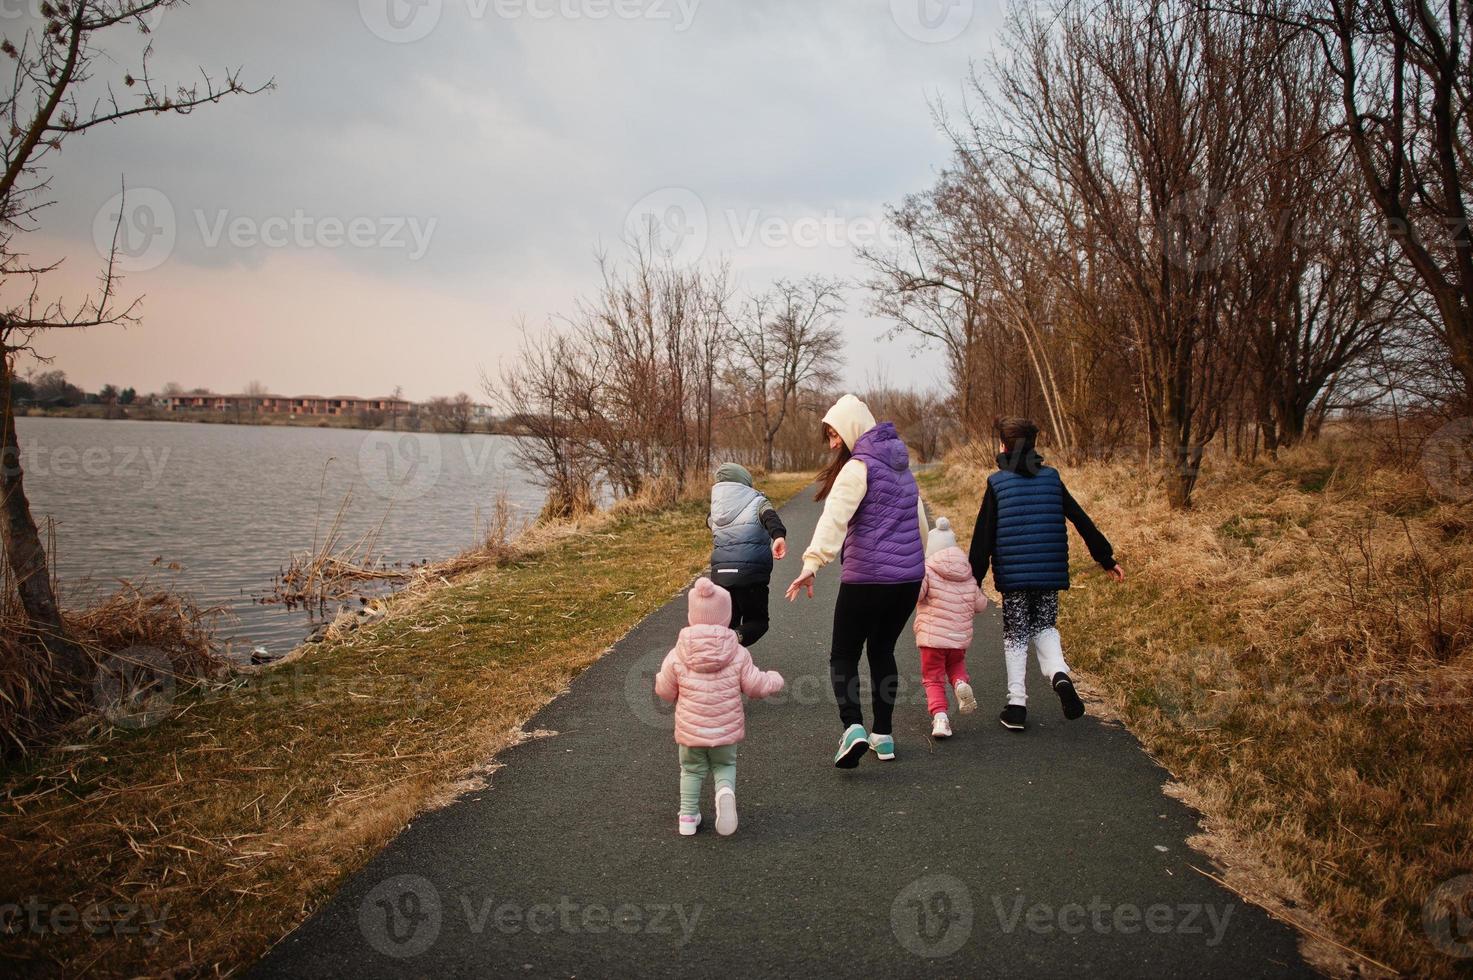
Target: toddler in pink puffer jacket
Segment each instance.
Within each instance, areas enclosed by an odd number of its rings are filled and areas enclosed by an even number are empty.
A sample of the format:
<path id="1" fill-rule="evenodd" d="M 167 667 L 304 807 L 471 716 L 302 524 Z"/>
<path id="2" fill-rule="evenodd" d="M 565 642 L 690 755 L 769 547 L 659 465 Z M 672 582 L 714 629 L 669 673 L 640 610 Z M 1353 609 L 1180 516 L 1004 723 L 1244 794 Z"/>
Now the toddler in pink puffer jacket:
<path id="1" fill-rule="evenodd" d="M 682 630 L 675 646 L 666 657 L 654 682 L 657 695 L 675 704 L 675 734 L 681 767 L 679 834 L 693 835 L 701 823 L 700 798 L 707 773 L 714 776 L 717 833 L 728 836 L 738 828 L 734 792 L 736 747 L 745 737 L 745 716 L 742 695 L 762 699 L 782 689 L 785 683 L 779 672 L 759 670 L 728 624 L 731 620 L 731 596 L 704 576 L 695 583 L 688 596 L 688 626 Z"/>
<path id="2" fill-rule="evenodd" d="M 925 578 L 922 582 L 914 624 L 921 661 L 923 684 L 927 694 L 928 709 L 933 718 L 932 738 L 950 738 L 952 731 L 947 713 L 948 702 L 946 690 L 949 681 L 954 688 L 960 713 L 970 713 L 977 708 L 965 663 L 965 653 L 973 638 L 975 614 L 987 609 L 988 601 L 974 577 L 968 557 L 958 546 L 948 519 L 942 517 L 928 537 Z"/>

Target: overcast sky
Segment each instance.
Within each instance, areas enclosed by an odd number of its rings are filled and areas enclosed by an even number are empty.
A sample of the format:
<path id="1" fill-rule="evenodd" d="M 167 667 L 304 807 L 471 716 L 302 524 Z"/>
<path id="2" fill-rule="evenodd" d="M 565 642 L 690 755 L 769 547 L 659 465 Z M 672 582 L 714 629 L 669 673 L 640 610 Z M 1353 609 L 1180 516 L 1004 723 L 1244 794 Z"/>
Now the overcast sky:
<path id="1" fill-rule="evenodd" d="M 56 204 L 27 244 L 34 257 L 68 260 L 52 281 L 83 286 L 95 280 L 125 179 L 126 294 L 145 296 L 141 326 L 45 338 L 40 348 L 84 388 L 111 382 L 153 391 L 172 381 L 230 392 L 258 379 L 280 394 L 383 394 L 400 384 L 411 399 L 470 390 L 516 348 L 520 321 L 537 330 L 593 286 L 597 249 L 617 250 L 628 231 L 652 219 L 677 257 L 730 258 L 740 285 L 757 289 L 779 275 L 862 276 L 853 248 L 873 238 L 884 205 L 925 187 L 948 156 L 928 104 L 959 101 L 971 60 L 985 58 L 1003 16 L 1000 0 L 195 0 L 157 24 L 154 72 L 160 79 L 184 79 L 203 67 L 244 66 L 246 81 L 276 80 L 276 91 L 175 117 L 136 121 L 77 137 L 52 159 Z M 859 290 L 850 292 L 848 379 L 858 385 L 881 370 L 900 384 L 933 384 L 943 371 L 935 352 L 914 357 L 907 341 L 884 342 Z M 136 66 L 137 35 L 121 34 L 96 69 L 99 83 Z M 3 0 L 0 27 L 17 41 L 37 0 Z"/>

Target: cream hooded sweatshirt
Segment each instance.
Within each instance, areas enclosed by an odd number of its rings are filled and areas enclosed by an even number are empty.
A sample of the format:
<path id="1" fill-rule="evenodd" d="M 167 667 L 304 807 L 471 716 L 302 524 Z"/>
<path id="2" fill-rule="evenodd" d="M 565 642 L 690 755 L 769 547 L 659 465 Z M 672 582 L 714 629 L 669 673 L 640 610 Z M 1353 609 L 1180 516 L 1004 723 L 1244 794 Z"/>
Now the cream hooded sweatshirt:
<path id="1" fill-rule="evenodd" d="M 810 544 L 803 554 L 804 573 L 814 572 L 832 562 L 838 555 L 847 536 L 849 524 L 868 490 L 867 466 L 858 458 L 849 460 L 840 471 L 830 491 Z M 824 416 L 823 421 L 836 431 L 851 452 L 861 436 L 876 425 L 873 415 L 865 403 L 853 394 L 845 394 Z M 923 503 L 918 500 L 917 532 L 924 548 L 928 529 Z"/>

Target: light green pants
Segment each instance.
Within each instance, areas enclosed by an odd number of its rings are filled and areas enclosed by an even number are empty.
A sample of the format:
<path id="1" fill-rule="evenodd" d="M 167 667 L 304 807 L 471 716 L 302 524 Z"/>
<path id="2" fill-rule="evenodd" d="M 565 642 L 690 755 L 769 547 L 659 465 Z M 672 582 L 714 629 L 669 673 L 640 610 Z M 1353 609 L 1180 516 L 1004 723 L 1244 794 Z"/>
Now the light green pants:
<path id="1" fill-rule="evenodd" d="M 715 788 L 727 787 L 734 790 L 735 785 L 737 746 L 733 745 L 704 748 L 679 746 L 679 756 L 681 767 L 680 796 L 681 800 L 680 815 L 693 815 L 700 813 L 700 800 L 705 779 L 708 773 L 714 776 Z"/>

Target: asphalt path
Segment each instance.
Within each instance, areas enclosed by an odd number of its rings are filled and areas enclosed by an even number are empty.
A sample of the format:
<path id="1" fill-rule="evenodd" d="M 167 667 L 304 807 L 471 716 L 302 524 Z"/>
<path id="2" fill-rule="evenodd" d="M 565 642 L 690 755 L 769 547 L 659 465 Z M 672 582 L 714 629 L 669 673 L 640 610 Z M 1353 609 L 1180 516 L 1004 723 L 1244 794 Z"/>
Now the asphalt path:
<path id="1" fill-rule="evenodd" d="M 1092 715 L 1070 723 L 1031 662 L 1029 730 L 1012 734 L 996 721 L 1005 691 L 998 612 L 982 614 L 969 662 L 980 710 L 954 719 L 955 737 L 932 744 L 913 636 L 907 628 L 897 652 L 903 676 L 893 763 L 867 756 L 857 770 L 839 771 L 830 764 L 841 730 L 827 678 L 827 652 L 839 570 L 820 572 L 816 599 L 787 604 L 779 593 L 795 575 L 820 509 L 806 493 L 783 509 L 792 548 L 773 576 L 773 628 L 752 650 L 758 666 L 783 672 L 788 690 L 748 707 L 748 736 L 739 753 L 737 787 L 740 828 L 730 838 L 716 835 L 709 782 L 702 831 L 689 839 L 677 835 L 678 766 L 668 707 L 652 695 L 653 676 L 686 619 L 684 595 L 651 615 L 527 724 L 552 733 L 507 750 L 489 786 L 417 820 L 252 970 L 259 977 L 519 976 L 524 977 L 966 976 L 971 977 L 1266 977 L 1315 975 L 1301 960 L 1293 931 L 1194 870 L 1212 866 L 1184 843 L 1197 829 L 1196 815 L 1161 792 L 1167 777 L 1126 730 Z"/>

